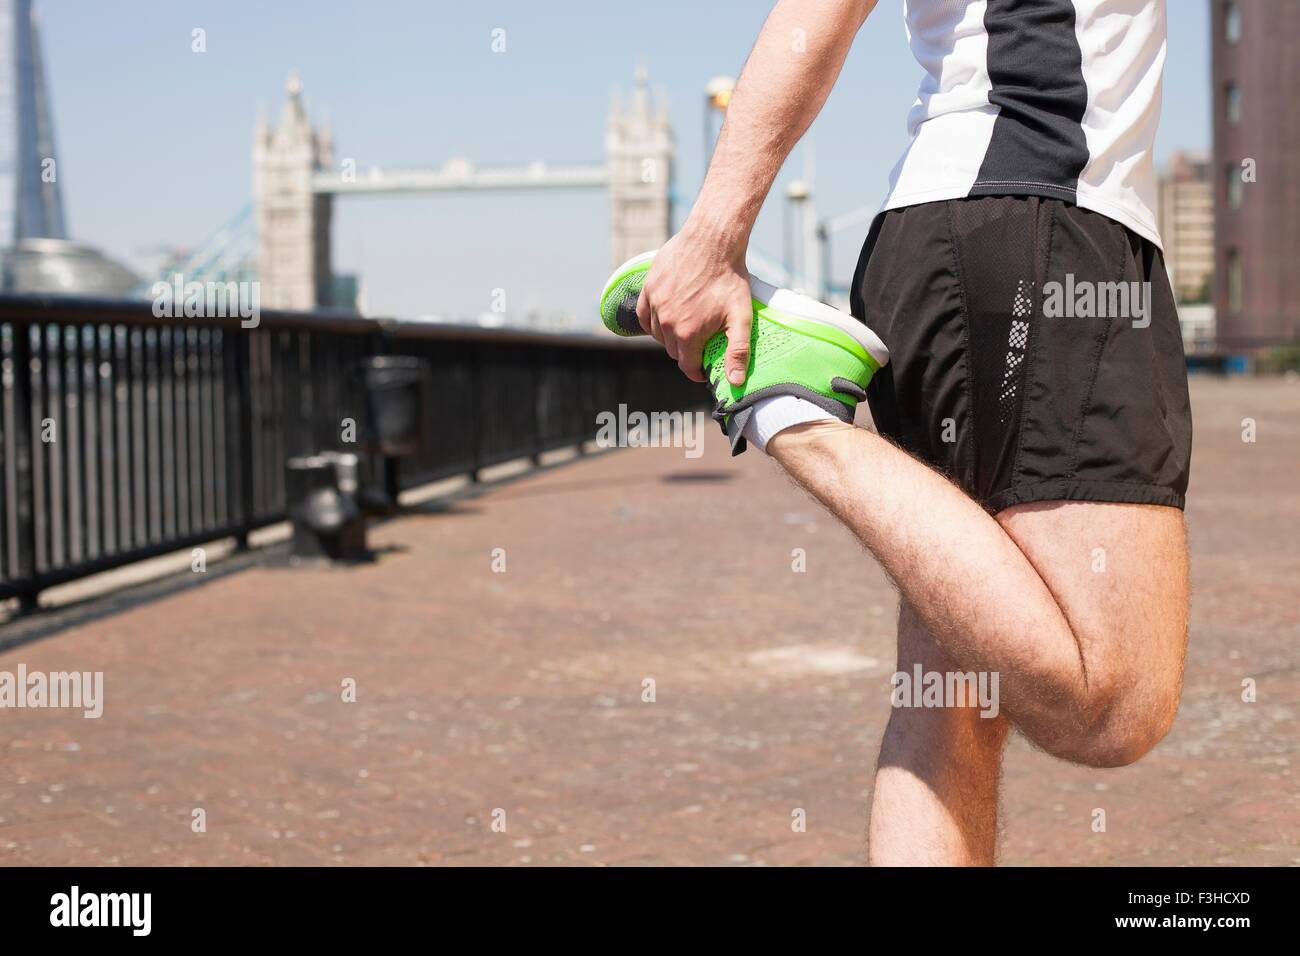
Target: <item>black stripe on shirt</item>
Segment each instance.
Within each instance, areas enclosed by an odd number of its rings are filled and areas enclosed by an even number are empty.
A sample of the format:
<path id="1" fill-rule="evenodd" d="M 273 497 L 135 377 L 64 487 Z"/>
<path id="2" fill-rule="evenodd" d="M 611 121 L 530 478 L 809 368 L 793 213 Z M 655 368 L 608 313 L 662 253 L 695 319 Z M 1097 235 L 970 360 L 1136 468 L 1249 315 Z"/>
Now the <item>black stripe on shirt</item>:
<path id="1" fill-rule="evenodd" d="M 989 102 L 999 107 L 989 145 L 970 195 L 1046 195 L 1076 203 L 1078 178 L 1090 157 L 1081 123 L 1089 99 L 1082 69 L 1082 53 L 1075 32 L 1075 11 L 1071 0 L 988 0 L 984 21 L 988 37 L 987 65 L 991 84 Z"/>

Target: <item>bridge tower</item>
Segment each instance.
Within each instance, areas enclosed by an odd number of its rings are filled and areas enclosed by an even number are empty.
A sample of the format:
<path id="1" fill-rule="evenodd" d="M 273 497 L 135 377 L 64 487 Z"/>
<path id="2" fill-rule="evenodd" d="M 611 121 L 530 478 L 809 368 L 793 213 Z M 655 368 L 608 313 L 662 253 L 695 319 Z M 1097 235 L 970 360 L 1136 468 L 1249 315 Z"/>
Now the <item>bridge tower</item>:
<path id="1" fill-rule="evenodd" d="M 674 140 L 663 96 L 651 97 L 645 68 L 638 65 L 631 100 L 625 107 L 616 91 L 607 120 L 605 146 L 609 175 L 608 189 L 612 264 L 616 266 L 634 255 L 662 246 L 671 235 Z"/>
<path id="2" fill-rule="evenodd" d="M 302 99 L 302 88 L 297 76 L 289 77 L 287 99 L 277 127 L 271 129 L 260 116 L 254 134 L 253 159 L 253 187 L 256 229 L 258 233 L 258 268 L 262 307 L 307 310 L 329 305 L 332 280 L 330 226 L 333 196 L 313 191 L 312 176 L 332 163 L 332 144 L 329 129 L 315 130 L 310 124 Z"/>

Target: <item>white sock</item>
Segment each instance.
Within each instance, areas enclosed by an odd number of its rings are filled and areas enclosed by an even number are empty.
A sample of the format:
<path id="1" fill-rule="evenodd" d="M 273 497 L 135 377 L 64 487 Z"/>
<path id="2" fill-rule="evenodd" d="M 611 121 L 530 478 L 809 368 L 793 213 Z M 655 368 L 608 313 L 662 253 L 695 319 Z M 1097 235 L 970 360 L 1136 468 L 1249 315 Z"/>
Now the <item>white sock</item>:
<path id="1" fill-rule="evenodd" d="M 768 441 L 781 431 L 794 425 L 827 419 L 838 420 L 829 412 L 819 406 L 800 397 L 788 395 L 778 395 L 761 399 L 753 405 L 752 413 L 742 432 L 743 438 L 763 451 Z"/>

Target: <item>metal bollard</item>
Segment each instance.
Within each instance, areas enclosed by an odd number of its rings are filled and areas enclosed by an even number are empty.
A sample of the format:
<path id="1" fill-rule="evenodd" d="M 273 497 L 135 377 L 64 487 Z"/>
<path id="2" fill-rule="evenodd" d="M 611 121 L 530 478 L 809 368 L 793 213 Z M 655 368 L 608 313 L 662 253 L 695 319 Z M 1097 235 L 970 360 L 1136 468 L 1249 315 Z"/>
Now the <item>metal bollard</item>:
<path id="1" fill-rule="evenodd" d="M 290 557 L 292 561 L 320 560 L 355 561 L 369 557 L 366 541 L 366 520 L 357 502 L 357 456 L 349 453 L 328 452 L 316 455 L 292 458 L 286 463 L 286 499 L 288 513 L 293 529 Z"/>

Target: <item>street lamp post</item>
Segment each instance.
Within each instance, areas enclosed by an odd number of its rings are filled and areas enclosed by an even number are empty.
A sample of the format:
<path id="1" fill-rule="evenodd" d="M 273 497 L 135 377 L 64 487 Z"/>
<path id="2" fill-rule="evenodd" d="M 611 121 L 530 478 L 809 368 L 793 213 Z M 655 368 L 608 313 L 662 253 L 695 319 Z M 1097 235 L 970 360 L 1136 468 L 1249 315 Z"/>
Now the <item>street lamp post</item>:
<path id="1" fill-rule="evenodd" d="M 811 191 L 807 183 L 801 180 L 793 180 L 787 184 L 785 191 L 787 201 L 783 211 L 785 268 L 790 282 L 795 283 L 796 270 L 793 221 L 796 217 L 796 212 L 802 214 L 804 203 L 808 200 Z M 804 254 L 806 260 L 807 254 L 805 249 Z"/>
<path id="2" fill-rule="evenodd" d="M 724 114 L 732 96 L 736 82 L 734 78 L 721 74 L 709 80 L 705 87 L 704 114 L 704 174 L 706 175 L 712 156 L 714 141 L 712 116 L 714 111 Z"/>

